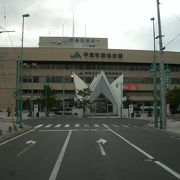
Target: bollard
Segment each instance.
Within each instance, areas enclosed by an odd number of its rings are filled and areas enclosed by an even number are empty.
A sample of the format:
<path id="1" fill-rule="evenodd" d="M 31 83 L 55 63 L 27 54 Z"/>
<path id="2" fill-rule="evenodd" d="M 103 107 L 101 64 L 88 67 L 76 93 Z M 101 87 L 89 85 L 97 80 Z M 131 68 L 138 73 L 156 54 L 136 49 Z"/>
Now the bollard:
<path id="1" fill-rule="evenodd" d="M 12 132 L 13 130 L 13 129 L 10 125 L 9 127 L 9 132 Z"/>

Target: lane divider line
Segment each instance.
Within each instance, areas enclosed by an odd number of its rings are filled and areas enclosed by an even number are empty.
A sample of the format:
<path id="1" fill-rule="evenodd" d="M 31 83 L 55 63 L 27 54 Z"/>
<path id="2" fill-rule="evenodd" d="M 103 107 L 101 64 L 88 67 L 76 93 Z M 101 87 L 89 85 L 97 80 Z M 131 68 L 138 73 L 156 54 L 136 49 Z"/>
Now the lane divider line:
<path id="1" fill-rule="evenodd" d="M 57 176 L 62 162 L 66 149 L 72 133 L 71 129 L 68 134 L 62 149 L 59 155 L 54 167 L 52 172 L 49 178 L 49 180 L 55 180 Z"/>
<path id="2" fill-rule="evenodd" d="M 171 174 L 177 178 L 180 179 L 180 174 L 175 171 L 159 161 L 155 161 L 153 156 L 152 156 L 140 148 L 129 141 L 114 131 L 108 126 L 104 124 L 103 123 L 104 127 L 105 127 L 114 134 L 124 141 L 138 151 L 147 157 L 153 162 L 158 165 L 162 168 L 164 169 Z"/>
<path id="3" fill-rule="evenodd" d="M 34 131 L 39 128 L 43 126 L 43 124 L 41 124 L 34 127 L 34 128 L 21 134 L 10 139 L 1 143 L 0 142 L 0 146 L 1 146 L 10 142 L 16 139 L 18 139 L 18 138 L 23 136 L 29 133 Z"/>
<path id="4" fill-rule="evenodd" d="M 180 174 L 176 172 L 164 164 L 159 161 L 154 161 L 154 163 L 155 163 L 167 171 L 171 174 L 175 176 L 176 178 L 180 179 Z"/>
<path id="5" fill-rule="evenodd" d="M 15 137 L 1 143 L 0 142 L 0 146 L 1 146 L 10 142 L 14 140 L 27 134 L 34 131 L 36 129 L 32 129 L 28 131 L 26 131 L 26 132 L 19 135 Z"/>

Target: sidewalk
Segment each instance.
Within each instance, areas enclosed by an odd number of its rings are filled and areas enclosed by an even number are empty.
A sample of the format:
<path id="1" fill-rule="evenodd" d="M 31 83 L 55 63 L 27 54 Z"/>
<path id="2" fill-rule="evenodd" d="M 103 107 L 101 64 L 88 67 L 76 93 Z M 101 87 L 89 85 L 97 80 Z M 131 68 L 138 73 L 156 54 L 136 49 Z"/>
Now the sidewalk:
<path id="1" fill-rule="evenodd" d="M 167 120 L 167 127 L 166 131 L 175 133 L 180 135 L 180 120 L 178 121 L 169 120 L 168 122 Z"/>
<path id="2" fill-rule="evenodd" d="M 19 124 L 14 123 L 14 124 L 13 126 L 12 119 L 11 117 L 7 117 L 7 113 L 5 114 L 6 113 L 2 113 L 4 114 L 0 113 L 0 140 L 4 139 L 4 138 L 13 136 L 17 134 L 19 134 L 25 131 L 26 131 L 31 128 L 30 126 L 23 124 L 23 128 L 19 128 Z"/>

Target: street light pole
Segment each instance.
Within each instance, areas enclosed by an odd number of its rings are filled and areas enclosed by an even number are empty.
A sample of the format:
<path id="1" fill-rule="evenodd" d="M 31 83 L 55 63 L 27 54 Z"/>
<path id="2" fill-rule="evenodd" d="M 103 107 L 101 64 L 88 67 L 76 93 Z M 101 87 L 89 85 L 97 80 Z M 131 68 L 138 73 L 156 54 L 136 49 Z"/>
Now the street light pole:
<path id="1" fill-rule="evenodd" d="M 159 0 L 157 0 L 157 8 L 158 24 L 159 34 L 158 36 L 159 40 L 160 56 L 161 60 L 160 58 L 160 73 L 161 77 L 160 82 L 160 128 L 163 129 L 161 128 L 165 129 L 166 127 L 166 112 L 165 103 L 166 105 L 165 100 L 165 86 L 164 69 L 164 60 L 163 51 L 164 49 L 162 41 L 162 37 L 161 24 L 160 11 L 159 4 L 160 4 Z"/>
<path id="2" fill-rule="evenodd" d="M 20 62 L 18 63 L 19 67 L 18 70 L 19 68 L 19 79 L 18 77 L 19 83 L 18 82 L 19 86 L 20 92 L 20 97 L 18 98 L 19 104 L 18 102 L 18 106 L 21 106 L 19 107 L 18 108 L 19 113 L 18 111 L 19 118 L 20 128 L 23 128 L 22 123 L 22 109 L 23 111 L 22 104 L 22 92 L 23 76 L 23 46 L 24 30 L 24 19 L 25 17 L 29 17 L 31 15 L 27 14 L 23 14 L 25 15 L 22 15 L 23 19 L 22 26 L 22 38 L 21 51 L 20 58 Z"/>
<path id="3" fill-rule="evenodd" d="M 155 17 L 151 18 L 151 20 L 153 23 L 153 101 L 154 99 L 153 104 L 153 114 L 154 126 L 157 127 L 158 127 L 157 111 L 157 85 L 156 87 L 157 83 L 157 76 L 156 71 L 157 73 L 156 59 L 155 48 L 156 50 L 155 43 L 155 27 L 154 22 L 155 18 L 153 18 Z"/>

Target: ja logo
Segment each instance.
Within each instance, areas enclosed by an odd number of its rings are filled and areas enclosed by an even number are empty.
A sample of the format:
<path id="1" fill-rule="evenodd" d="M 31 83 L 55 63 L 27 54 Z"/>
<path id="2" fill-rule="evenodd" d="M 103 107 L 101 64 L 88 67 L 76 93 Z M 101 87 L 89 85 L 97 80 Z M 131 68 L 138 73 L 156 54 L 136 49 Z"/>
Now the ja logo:
<path id="1" fill-rule="evenodd" d="M 71 55 L 71 58 L 81 58 L 81 56 L 79 52 L 75 52 L 75 53 Z"/>

